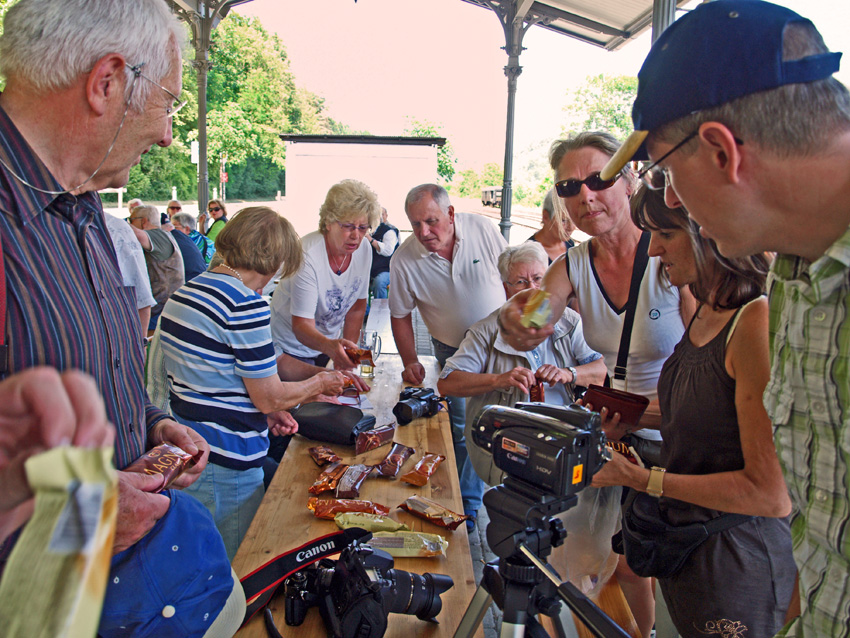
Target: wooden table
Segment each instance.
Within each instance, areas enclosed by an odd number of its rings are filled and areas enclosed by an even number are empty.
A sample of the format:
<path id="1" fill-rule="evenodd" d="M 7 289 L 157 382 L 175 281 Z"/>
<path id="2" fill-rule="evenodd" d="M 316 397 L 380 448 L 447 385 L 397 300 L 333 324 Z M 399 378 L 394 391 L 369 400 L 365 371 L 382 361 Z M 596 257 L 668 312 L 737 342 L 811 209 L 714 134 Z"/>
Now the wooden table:
<path id="1" fill-rule="evenodd" d="M 412 494 L 419 494 L 437 501 L 459 514 L 463 511 L 448 416 L 444 410 L 432 418 L 416 420 L 408 425 L 397 428 L 395 441 L 411 446 L 417 451 L 403 466 L 400 475 L 410 470 L 425 451 L 443 454 L 447 457 L 426 486 L 420 488 L 395 480 L 368 478 L 363 485 L 359 497 L 381 503 L 391 508 L 391 516 L 414 530 L 441 534 L 449 540 L 446 557 L 416 559 L 410 558 L 395 558 L 395 568 L 416 573 L 432 572 L 451 575 L 455 585 L 441 596 L 443 606 L 436 625 L 419 620 L 414 616 L 390 614 L 386 636 L 393 638 L 453 636 L 476 587 L 465 524 L 451 532 L 395 508 Z M 278 555 L 303 543 L 337 530 L 334 522 L 315 518 L 307 508 L 308 489 L 321 471 L 308 456 L 307 449 L 318 443 L 296 436 L 290 444 L 258 511 L 233 561 L 233 568 L 241 578 Z M 374 405 L 378 425 L 396 421 L 391 413 L 403 384 L 401 380 L 402 360 L 396 355 L 383 355 L 378 359 L 369 399 Z M 353 447 L 333 445 L 333 450 L 347 462 L 379 463 L 390 448 L 386 446 L 355 458 Z M 303 625 L 296 629 L 298 635 L 306 638 L 327 636 L 317 608 L 312 608 Z M 260 613 L 236 636 L 263 638 L 267 636 L 262 617 Z M 277 626 L 286 635 L 282 586 L 271 605 Z M 437 364 L 433 356 L 420 358 L 427 371 L 425 386 L 436 388 Z M 477 636 L 484 636 L 480 628 Z"/>

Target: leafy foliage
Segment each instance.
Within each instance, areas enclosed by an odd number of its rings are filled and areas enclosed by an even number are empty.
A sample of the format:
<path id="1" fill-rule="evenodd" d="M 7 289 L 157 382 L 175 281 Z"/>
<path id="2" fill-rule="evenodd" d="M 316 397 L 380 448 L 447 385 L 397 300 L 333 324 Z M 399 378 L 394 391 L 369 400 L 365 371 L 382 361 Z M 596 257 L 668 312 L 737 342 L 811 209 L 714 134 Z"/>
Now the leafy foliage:
<path id="1" fill-rule="evenodd" d="M 631 109 L 637 93 L 637 78 L 630 76 L 608 76 L 601 74 L 596 76 L 588 76 L 584 84 L 575 89 L 564 111 L 572 116 L 572 126 L 564 127 L 564 132 L 590 130 L 605 130 L 623 140 L 632 132 Z"/>
<path id="2" fill-rule="evenodd" d="M 437 157 L 438 161 L 438 175 L 445 182 L 452 182 L 455 172 L 455 167 L 457 160 L 454 155 L 453 149 L 448 139 L 445 144 L 438 149 Z M 408 124 L 404 131 L 404 135 L 415 137 L 443 137 L 439 126 L 426 120 L 419 120 L 408 117 Z"/>

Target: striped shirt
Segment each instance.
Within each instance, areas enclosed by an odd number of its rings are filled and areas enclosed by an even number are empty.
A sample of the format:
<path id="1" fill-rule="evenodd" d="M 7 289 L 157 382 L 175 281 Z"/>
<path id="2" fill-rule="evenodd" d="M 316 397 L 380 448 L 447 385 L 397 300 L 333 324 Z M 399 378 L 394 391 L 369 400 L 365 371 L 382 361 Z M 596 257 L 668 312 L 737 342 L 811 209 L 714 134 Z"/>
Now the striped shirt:
<path id="1" fill-rule="evenodd" d="M 134 291 L 123 284 L 112 242 L 106 228 L 101 202 L 97 193 L 49 195 L 26 186 L 0 165 L 0 231 L 6 275 L 7 301 L 6 341 L 9 345 L 8 369 L 11 373 L 41 364 L 61 370 L 80 369 L 93 376 L 104 399 L 107 417 L 117 428 L 115 464 L 120 470 L 146 451 L 148 428 L 166 416 L 147 401 L 143 383 L 144 358 Z M 0 108 L 0 160 L 28 182 L 41 189 L 58 191 L 62 188 L 21 136 L 4 111 Z"/>
<path id="2" fill-rule="evenodd" d="M 233 277 L 225 274 L 205 272 L 175 292 L 166 304 L 160 324 L 161 346 L 169 381 L 171 410 L 177 420 L 194 429 L 209 443 L 211 449 L 210 462 L 237 470 L 261 466 L 268 449 L 267 419 L 252 403 L 242 379 L 278 376 L 270 328 L 270 313 L 268 303 Z"/>
<path id="3" fill-rule="evenodd" d="M 802 616 L 782 632 L 780 636 L 835 637 L 850 636 L 850 533 L 847 528 L 850 521 L 850 413 L 850 228 L 813 264 L 797 257 L 778 256 L 768 282 L 770 293 L 770 322 L 771 378 L 764 395 L 766 408 L 775 428 L 775 442 L 794 507 L 792 514 L 792 535 L 795 559 L 799 570 Z"/>

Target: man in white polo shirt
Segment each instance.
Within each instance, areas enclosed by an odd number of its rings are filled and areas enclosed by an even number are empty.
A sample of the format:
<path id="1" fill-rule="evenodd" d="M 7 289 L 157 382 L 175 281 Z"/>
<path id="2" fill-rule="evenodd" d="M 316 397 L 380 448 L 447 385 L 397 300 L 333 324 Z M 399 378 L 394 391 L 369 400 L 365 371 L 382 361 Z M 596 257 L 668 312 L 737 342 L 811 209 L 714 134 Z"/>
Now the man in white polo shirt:
<path id="1" fill-rule="evenodd" d="M 405 210 L 414 232 L 397 250 L 390 263 L 390 282 L 389 304 L 393 334 L 404 365 L 402 380 L 412 384 L 422 384 L 426 372 L 417 357 L 411 314 L 414 308 L 418 308 L 431 336 L 435 354 L 441 366 L 455 353 L 470 325 L 485 317 L 504 302 L 505 296 L 497 266 L 498 257 L 506 246 L 505 241 L 491 222 L 482 216 L 455 212 L 445 189 L 435 184 L 423 184 L 412 189 L 405 199 Z M 463 438 L 465 403 L 463 398 L 449 397 L 452 431 L 465 513 L 476 516 L 481 503 L 484 485 L 467 461 L 466 445 Z"/>

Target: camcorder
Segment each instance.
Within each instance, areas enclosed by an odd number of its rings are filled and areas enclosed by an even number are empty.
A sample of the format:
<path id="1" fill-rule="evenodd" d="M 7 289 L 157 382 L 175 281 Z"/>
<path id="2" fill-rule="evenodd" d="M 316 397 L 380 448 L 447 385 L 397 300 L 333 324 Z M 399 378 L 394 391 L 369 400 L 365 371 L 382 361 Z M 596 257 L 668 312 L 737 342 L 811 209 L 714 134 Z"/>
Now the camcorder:
<path id="1" fill-rule="evenodd" d="M 405 425 L 417 418 L 434 416 L 440 410 L 440 403 L 446 399 L 438 395 L 433 388 L 407 387 L 402 390 L 399 396 L 399 400 L 392 411 L 400 425 Z"/>
<path id="2" fill-rule="evenodd" d="M 593 476 L 610 457 L 599 414 L 578 405 L 560 406 L 535 403 L 518 403 L 513 407 L 494 405 L 487 406 L 478 414 L 472 429 L 472 439 L 475 445 L 491 454 L 496 466 L 507 474 L 504 485 L 521 491 L 546 494 L 559 498 L 573 496 L 590 484 Z"/>
<path id="3" fill-rule="evenodd" d="M 380 638 L 386 631 L 389 613 L 416 615 L 419 619 L 434 621 L 442 608 L 441 595 L 454 585 L 450 576 L 430 573 L 419 574 L 393 569 L 394 560 L 387 552 L 365 545 L 355 544 L 344 548 L 338 560 L 325 559 L 290 576 L 284 583 L 285 600 L 284 607 L 286 625 L 301 626 L 309 608 L 317 605 L 329 633 L 335 638 Z"/>

